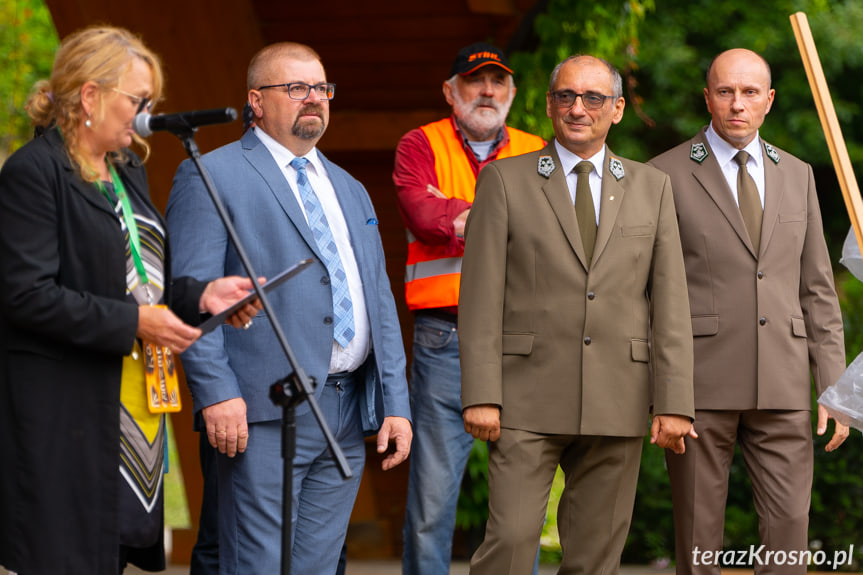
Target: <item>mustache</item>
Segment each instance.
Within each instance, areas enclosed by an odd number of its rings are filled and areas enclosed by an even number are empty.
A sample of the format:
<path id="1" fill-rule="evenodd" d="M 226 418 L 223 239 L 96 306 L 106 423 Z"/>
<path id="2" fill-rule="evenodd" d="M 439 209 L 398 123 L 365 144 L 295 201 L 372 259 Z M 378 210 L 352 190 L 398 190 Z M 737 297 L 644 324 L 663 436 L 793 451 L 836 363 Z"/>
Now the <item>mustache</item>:
<path id="1" fill-rule="evenodd" d="M 500 112 L 500 107 L 498 103 L 491 97 L 487 97 L 483 96 L 478 98 L 472 103 L 471 107 L 472 111 L 476 111 L 479 107 L 483 106 L 487 106 L 492 108 L 496 111 Z"/>
<path id="2" fill-rule="evenodd" d="M 300 110 L 300 115 L 307 114 L 313 112 L 319 117 L 323 117 L 323 106 L 319 104 L 310 103 L 304 105 Z"/>

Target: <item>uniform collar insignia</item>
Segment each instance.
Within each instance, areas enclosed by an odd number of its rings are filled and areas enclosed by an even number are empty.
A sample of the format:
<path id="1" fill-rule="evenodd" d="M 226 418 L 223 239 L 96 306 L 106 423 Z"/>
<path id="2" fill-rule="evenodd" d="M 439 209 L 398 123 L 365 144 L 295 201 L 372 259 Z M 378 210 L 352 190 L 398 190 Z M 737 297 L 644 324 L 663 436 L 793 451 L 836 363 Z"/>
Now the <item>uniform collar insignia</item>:
<path id="1" fill-rule="evenodd" d="M 555 164 L 552 157 L 548 155 L 544 155 L 539 157 L 538 162 L 538 166 L 537 170 L 540 175 L 548 179 L 553 172 L 556 168 Z"/>
<path id="2" fill-rule="evenodd" d="M 777 150 L 766 142 L 762 142 L 767 155 L 776 165 L 780 162 L 780 156 Z"/>
<path id="3" fill-rule="evenodd" d="M 708 150 L 704 143 L 700 142 L 696 143 L 693 143 L 691 149 L 690 158 L 700 164 L 709 156 Z"/>
<path id="4" fill-rule="evenodd" d="M 621 161 L 617 158 L 611 157 L 609 161 L 609 169 L 610 173 L 614 176 L 617 181 L 621 180 L 625 174 L 624 167 Z"/>

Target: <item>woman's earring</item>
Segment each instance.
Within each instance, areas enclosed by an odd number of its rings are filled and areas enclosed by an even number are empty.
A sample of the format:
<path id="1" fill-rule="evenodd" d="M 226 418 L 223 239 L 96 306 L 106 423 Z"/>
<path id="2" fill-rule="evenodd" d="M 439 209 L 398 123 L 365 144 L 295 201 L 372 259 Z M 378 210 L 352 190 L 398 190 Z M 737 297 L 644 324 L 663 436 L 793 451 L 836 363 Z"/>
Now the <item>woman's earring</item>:
<path id="1" fill-rule="evenodd" d="M 92 128 L 91 119 L 90 120 L 91 115 L 89 113 L 86 121 L 85 122 L 85 126 L 88 128 Z"/>

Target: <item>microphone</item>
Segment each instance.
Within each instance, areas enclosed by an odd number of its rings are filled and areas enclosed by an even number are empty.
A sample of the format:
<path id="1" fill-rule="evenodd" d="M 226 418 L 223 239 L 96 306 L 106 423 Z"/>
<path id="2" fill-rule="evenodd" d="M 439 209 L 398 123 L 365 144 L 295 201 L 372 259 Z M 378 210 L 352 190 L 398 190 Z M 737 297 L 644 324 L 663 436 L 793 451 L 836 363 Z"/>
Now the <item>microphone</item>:
<path id="1" fill-rule="evenodd" d="M 135 117 L 133 123 L 133 129 L 139 136 L 146 137 L 157 131 L 169 131 L 178 135 L 194 131 L 199 126 L 232 122 L 238 117 L 237 112 L 233 107 L 175 113 L 171 114 L 162 114 L 154 116 L 146 112 L 139 113 Z"/>

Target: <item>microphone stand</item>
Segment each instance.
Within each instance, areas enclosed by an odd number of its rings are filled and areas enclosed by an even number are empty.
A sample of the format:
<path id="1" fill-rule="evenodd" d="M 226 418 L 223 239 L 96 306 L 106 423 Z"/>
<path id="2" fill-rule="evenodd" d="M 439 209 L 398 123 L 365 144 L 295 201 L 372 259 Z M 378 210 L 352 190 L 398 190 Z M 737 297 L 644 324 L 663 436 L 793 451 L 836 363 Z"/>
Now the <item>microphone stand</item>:
<path id="1" fill-rule="evenodd" d="M 269 318 L 274 332 L 293 371 L 284 378 L 271 385 L 270 396 L 273 403 L 283 407 L 282 432 L 283 484 L 281 553 L 281 575 L 290 575 L 290 568 L 292 541 L 292 506 L 293 462 L 296 452 L 296 425 L 295 408 L 305 400 L 309 402 L 312 411 L 324 435 L 330 450 L 344 479 L 350 479 L 353 475 L 340 447 L 336 442 L 323 416 L 314 394 L 315 381 L 306 374 L 295 357 L 265 292 L 256 280 L 257 276 L 225 209 L 216 191 L 214 183 L 201 161 L 201 155 L 194 139 L 195 127 L 175 127 L 167 129 L 181 140 L 186 151 L 198 170 L 210 197 L 221 219 L 242 263 Z"/>

